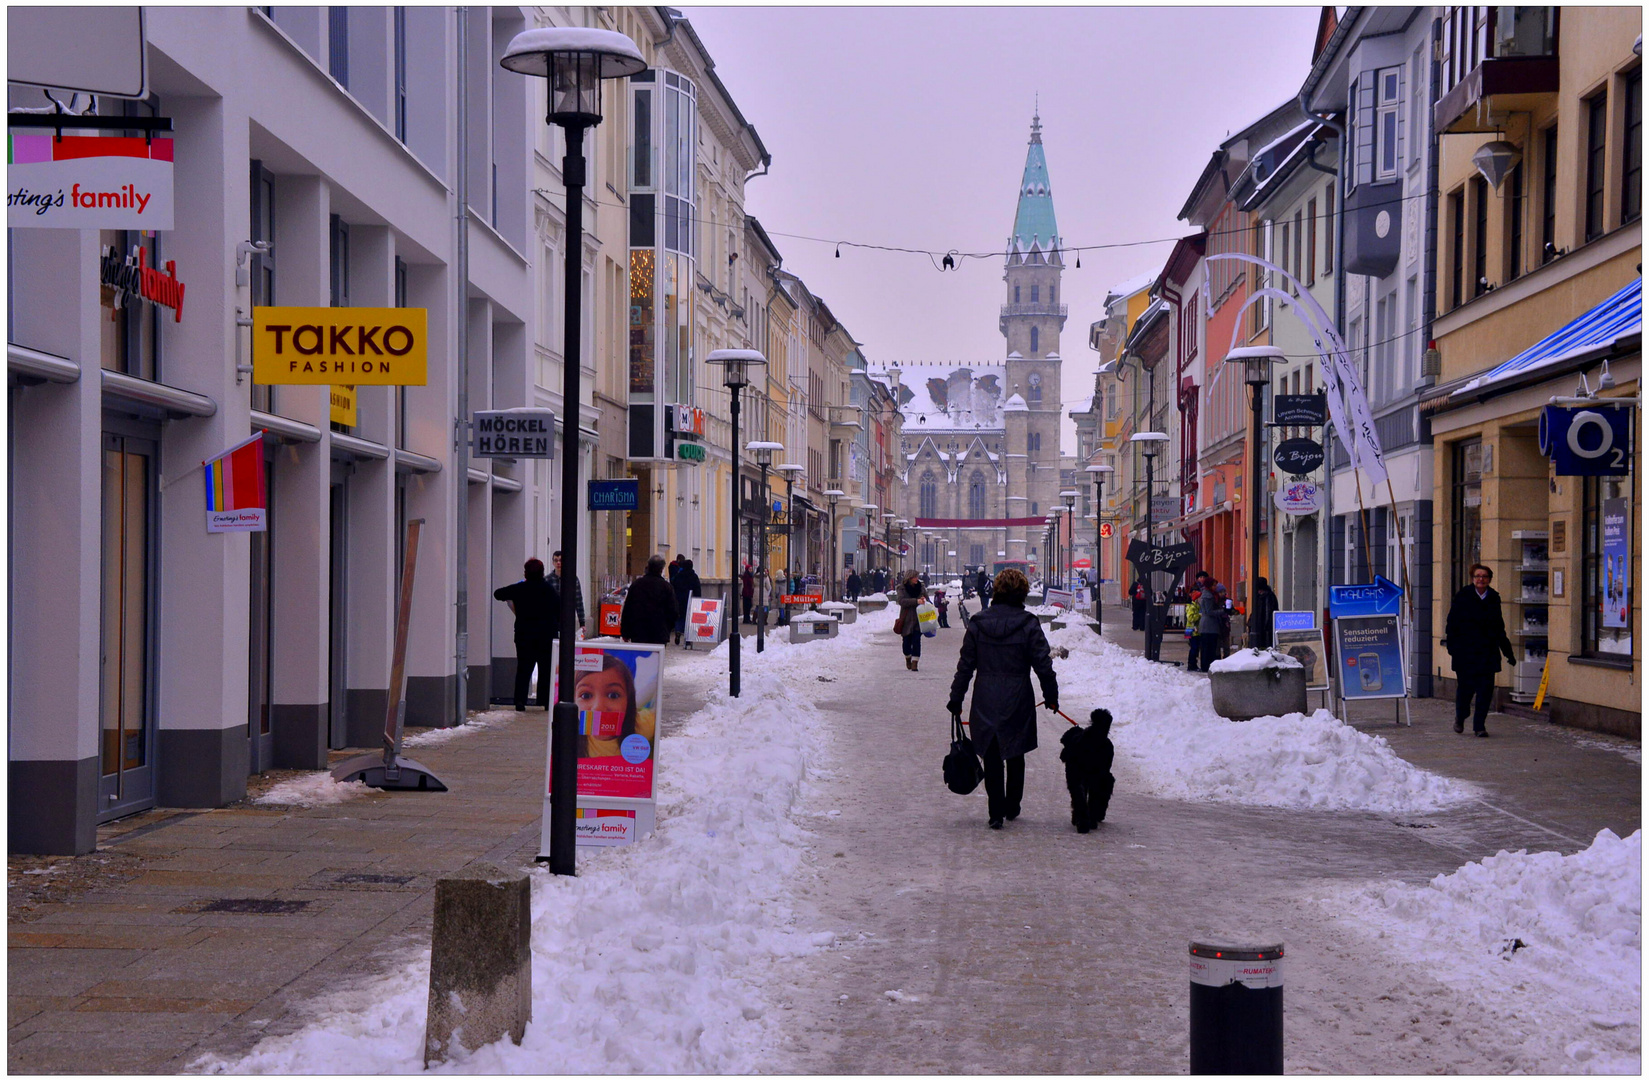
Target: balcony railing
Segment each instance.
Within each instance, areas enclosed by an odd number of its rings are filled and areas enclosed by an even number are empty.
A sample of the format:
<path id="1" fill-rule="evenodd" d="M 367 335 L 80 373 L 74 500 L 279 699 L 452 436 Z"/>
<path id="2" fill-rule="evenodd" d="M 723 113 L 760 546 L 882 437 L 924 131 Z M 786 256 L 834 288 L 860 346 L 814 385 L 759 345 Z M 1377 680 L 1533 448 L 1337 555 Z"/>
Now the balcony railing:
<path id="1" fill-rule="evenodd" d="M 1503 127 L 1506 113 L 1530 111 L 1558 89 L 1558 9 L 1550 6 L 1461 8 L 1452 8 L 1445 31 L 1449 51 L 1442 68 L 1444 90 L 1433 109 L 1437 129 L 1441 133 L 1488 132 Z"/>
<path id="2" fill-rule="evenodd" d="M 1062 319 L 1067 316 L 1068 305 L 1045 302 L 1005 304 L 1001 306 L 1001 316 L 1041 315 L 1056 316 Z"/>

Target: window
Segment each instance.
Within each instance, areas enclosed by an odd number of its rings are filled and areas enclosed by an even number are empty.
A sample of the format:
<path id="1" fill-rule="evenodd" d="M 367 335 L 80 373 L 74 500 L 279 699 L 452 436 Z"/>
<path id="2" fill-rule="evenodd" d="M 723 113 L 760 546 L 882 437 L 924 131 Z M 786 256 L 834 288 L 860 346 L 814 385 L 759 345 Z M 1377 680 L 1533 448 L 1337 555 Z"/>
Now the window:
<path id="1" fill-rule="evenodd" d="M 1451 236 L 1450 294 L 1451 307 L 1457 307 L 1464 302 L 1463 283 L 1465 238 L 1464 189 L 1451 193 L 1448 197 L 1448 208 Z"/>
<path id="2" fill-rule="evenodd" d="M 1039 329 L 1034 326 L 1030 328 L 1030 351 L 1033 356 L 1039 351 Z"/>
<path id="3" fill-rule="evenodd" d="M 1541 264 L 1545 263 L 1556 257 L 1555 228 L 1556 215 L 1558 127 L 1554 124 L 1543 132 L 1543 151 L 1541 185 L 1542 215 L 1542 242 Z"/>
<path id="4" fill-rule="evenodd" d="M 1524 233 L 1523 221 L 1525 201 L 1523 163 L 1519 161 L 1507 178 L 1508 193 L 1506 199 L 1507 224 L 1506 229 L 1508 252 L 1507 281 L 1514 280 L 1523 273 L 1523 255 Z"/>
<path id="5" fill-rule="evenodd" d="M 1453 449 L 1453 466 L 1451 510 L 1451 560 L 1452 582 L 1449 593 L 1456 592 L 1468 583 L 1470 565 L 1481 561 L 1481 544 L 1482 526 L 1481 517 L 1483 460 L 1484 448 L 1480 439 L 1473 438 L 1456 444 Z"/>
<path id="6" fill-rule="evenodd" d="M 969 481 L 969 518 L 976 520 L 984 519 L 986 515 L 986 504 L 984 479 L 982 473 L 974 472 Z"/>
<path id="7" fill-rule="evenodd" d="M 1031 287 L 1031 302 L 1034 304 L 1039 303 L 1040 286 L 1034 283 Z"/>
<path id="8" fill-rule="evenodd" d="M 1583 573 L 1582 656 L 1630 658 L 1632 651 L 1632 579 L 1633 569 L 1632 530 L 1636 512 L 1630 497 L 1630 477 L 1592 477 L 1584 479 L 1582 540 Z"/>
<path id="9" fill-rule="evenodd" d="M 397 139 L 405 144 L 407 136 L 407 67 L 406 8 L 402 6 L 393 7 L 394 128 Z"/>
<path id="10" fill-rule="evenodd" d="M 921 517 L 928 518 L 937 517 L 937 483 L 933 474 L 929 472 L 923 474 L 919 486 L 919 513 Z"/>
<path id="11" fill-rule="evenodd" d="M 1590 241 L 1603 234 L 1604 228 L 1604 190 L 1606 167 L 1606 94 L 1600 93 L 1585 103 L 1587 128 L 1586 143 L 1586 173 L 1585 240 Z"/>
<path id="12" fill-rule="evenodd" d="M 107 311 L 99 320 L 101 331 L 101 364 L 103 368 L 150 380 L 158 379 L 157 356 L 161 332 L 160 307 L 143 300 L 137 293 L 102 285 L 100 289 L 101 306 Z M 137 231 L 101 230 L 100 235 L 100 256 L 104 265 L 136 267 L 140 263 L 150 268 L 160 268 L 160 239 Z"/>
<path id="13" fill-rule="evenodd" d="M 1292 260 L 1293 274 L 1297 280 L 1303 276 L 1303 266 L 1302 247 L 1304 239 L 1303 214 L 1300 210 L 1295 212 L 1293 224 L 1293 248 Z M 1298 295 L 1298 289 L 1294 288 L 1294 293 Z"/>
<path id="14" fill-rule="evenodd" d="M 1020 286 L 1016 284 L 1013 287 L 1013 304 L 1019 304 L 1021 295 Z"/>
<path id="15" fill-rule="evenodd" d="M 1308 288 L 1316 284 L 1317 260 L 1317 201 L 1312 199 L 1308 201 L 1305 220 L 1306 235 L 1305 244 L 1305 283 Z"/>
<path id="16" fill-rule="evenodd" d="M 349 8 L 335 6 L 328 9 L 328 18 L 329 73 L 342 86 L 347 88 L 349 84 L 348 55 L 348 18 Z"/>
<path id="17" fill-rule="evenodd" d="M 1028 401 L 1032 406 L 1040 405 L 1042 400 L 1042 381 L 1040 373 L 1032 372 L 1028 378 Z M 1033 352 L 1035 349 L 1035 337 L 1036 331 L 1033 327 Z M 1040 449 L 1040 436 L 1037 436 L 1037 448 Z"/>
<path id="18" fill-rule="evenodd" d="M 251 241 L 273 243 L 275 238 L 275 179 L 257 159 L 250 162 L 250 199 Z M 272 306 L 277 303 L 275 250 L 272 246 L 268 251 L 250 256 L 252 276 L 251 299 L 253 306 Z M 274 387 L 254 384 L 251 390 L 251 408 L 263 411 L 275 412 Z"/>
<path id="19" fill-rule="evenodd" d="M 1641 214 L 1642 181 L 1641 164 L 1642 141 L 1641 136 L 1641 67 L 1631 73 L 1624 81 L 1622 106 L 1624 130 L 1623 155 L 1622 224 L 1636 220 Z"/>
<path id="20" fill-rule="evenodd" d="M 330 239 L 329 248 L 330 282 L 329 298 L 331 307 L 349 307 L 349 226 L 335 213 L 330 218 Z"/>
<path id="21" fill-rule="evenodd" d="M 1488 291 L 1487 266 L 1487 255 L 1488 189 L 1486 181 L 1481 178 L 1474 178 L 1471 182 L 1473 202 L 1473 297 L 1478 296 Z"/>
<path id="22" fill-rule="evenodd" d="M 1380 69 L 1377 75 L 1377 100 L 1375 112 L 1375 167 L 1374 174 L 1376 182 L 1395 179 L 1398 166 L 1398 122 L 1400 99 L 1400 67 Z"/>
<path id="23" fill-rule="evenodd" d="M 1330 180 L 1324 188 L 1324 223 L 1325 249 L 1323 267 L 1325 274 L 1332 272 L 1335 254 L 1335 229 L 1333 219 L 1335 208 L 1335 190 L 1334 181 Z"/>

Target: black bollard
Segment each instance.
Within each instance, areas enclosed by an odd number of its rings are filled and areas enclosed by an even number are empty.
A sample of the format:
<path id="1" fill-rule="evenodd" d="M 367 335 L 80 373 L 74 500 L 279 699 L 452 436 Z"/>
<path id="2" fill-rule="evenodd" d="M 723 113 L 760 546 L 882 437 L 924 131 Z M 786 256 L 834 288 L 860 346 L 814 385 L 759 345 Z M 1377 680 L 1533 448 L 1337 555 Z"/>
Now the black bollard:
<path id="1" fill-rule="evenodd" d="M 1196 941 L 1190 945 L 1190 1072 L 1194 1074 L 1281 1075 L 1284 1070 L 1283 1035 L 1283 945 L 1236 945 L 1222 942 Z"/>

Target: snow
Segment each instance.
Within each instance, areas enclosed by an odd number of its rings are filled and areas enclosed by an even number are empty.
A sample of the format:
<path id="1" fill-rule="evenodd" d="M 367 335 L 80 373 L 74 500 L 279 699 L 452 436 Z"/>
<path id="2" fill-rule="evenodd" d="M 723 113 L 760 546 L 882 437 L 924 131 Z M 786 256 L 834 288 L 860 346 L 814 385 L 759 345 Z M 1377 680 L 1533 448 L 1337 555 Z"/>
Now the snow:
<path id="1" fill-rule="evenodd" d="M 1166 798 L 1312 810 L 1355 810 L 1400 814 L 1433 813 L 1479 796 L 1475 786 L 1418 768 L 1398 756 L 1385 740 L 1342 723 L 1325 710 L 1233 723 L 1214 713 L 1207 681 L 1165 665 L 1152 664 L 1103 640 L 1083 625 L 1053 629 L 1048 634 L 1049 644 L 1065 646 L 1069 657 L 1055 660 L 1062 708 L 1073 716 L 1101 706 L 1113 713 L 1119 788 Z"/>
<path id="2" fill-rule="evenodd" d="M 837 601 L 828 601 L 817 604 L 816 606 L 819 611 L 857 611 L 856 605 L 852 603 Z"/>
<path id="3" fill-rule="evenodd" d="M 1640 1073 L 1641 930 L 1642 847 L 1640 830 L 1623 839 L 1605 828 L 1588 849 L 1569 855 L 1504 851 L 1422 885 L 1384 884 L 1343 888 L 1317 900 L 1327 913 L 1360 929 L 1381 952 L 1405 958 L 1448 987 L 1479 1000 L 1487 1011 L 1520 1019 L 1525 1029 L 1509 1072 Z"/>
<path id="4" fill-rule="evenodd" d="M 834 617 L 829 615 L 818 612 L 808 612 L 792 615 L 790 621 L 794 623 L 831 622 L 836 621 Z"/>
<path id="5" fill-rule="evenodd" d="M 1273 650 L 1263 650 L 1256 648 L 1239 650 L 1228 657 L 1215 661 L 1209 665 L 1209 671 L 1214 673 L 1255 671 L 1281 668 L 1303 668 L 1302 664 L 1295 658 Z"/>
<path id="6" fill-rule="evenodd" d="M 522 716 L 512 710 L 501 709 L 479 713 L 469 717 L 464 724 L 445 728 L 435 728 L 422 730 L 403 736 L 402 751 L 441 744 L 501 724 L 507 723 Z M 529 681 L 529 700 L 536 701 L 537 676 L 536 671 Z"/>
<path id="7" fill-rule="evenodd" d="M 372 790 L 359 780 L 342 783 L 334 780 L 328 772 L 323 771 L 292 778 L 275 784 L 266 792 L 252 801 L 256 805 L 300 807 L 310 807 L 334 805 L 353 799 Z"/>

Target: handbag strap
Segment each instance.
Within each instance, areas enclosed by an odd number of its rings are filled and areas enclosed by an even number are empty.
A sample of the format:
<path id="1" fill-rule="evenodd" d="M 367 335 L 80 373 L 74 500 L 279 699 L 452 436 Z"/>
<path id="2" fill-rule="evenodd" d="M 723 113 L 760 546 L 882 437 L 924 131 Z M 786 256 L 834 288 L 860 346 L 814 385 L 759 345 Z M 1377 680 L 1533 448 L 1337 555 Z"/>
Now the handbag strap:
<path id="1" fill-rule="evenodd" d="M 952 742 L 959 742 L 968 736 L 963 726 L 964 722 L 961 720 L 960 713 L 952 713 Z"/>

